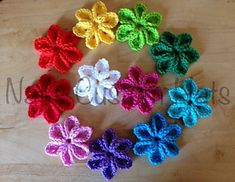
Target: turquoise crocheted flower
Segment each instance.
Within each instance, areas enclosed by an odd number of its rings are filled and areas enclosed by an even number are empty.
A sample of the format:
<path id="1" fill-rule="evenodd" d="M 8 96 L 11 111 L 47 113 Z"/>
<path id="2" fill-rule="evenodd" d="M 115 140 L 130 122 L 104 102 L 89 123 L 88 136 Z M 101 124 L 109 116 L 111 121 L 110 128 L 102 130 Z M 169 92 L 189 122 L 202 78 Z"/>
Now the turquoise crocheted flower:
<path id="1" fill-rule="evenodd" d="M 157 30 L 157 28 L 160 24 L 162 20 L 162 16 L 157 12 L 148 12 L 147 9 L 146 5 L 142 3 L 139 4 L 136 4 L 135 8 L 133 10 L 131 9 L 125 8 L 121 8 L 118 14 L 120 23 L 121 24 L 117 30 L 116 35 L 116 39 L 121 42 L 123 42 L 128 41 L 129 45 L 130 46 L 132 50 L 137 51 L 141 50 L 144 46 L 146 44 L 151 45 L 159 41 L 159 34 Z"/>
<path id="2" fill-rule="evenodd" d="M 212 107 L 206 103 L 209 101 L 212 95 L 212 90 L 208 88 L 200 88 L 199 90 L 194 80 L 190 79 L 186 79 L 182 84 L 181 87 L 173 88 L 169 89 L 169 94 L 170 100 L 174 103 L 168 108 L 168 113 L 171 118 L 177 119 L 182 118 L 183 122 L 186 127 L 192 127 L 197 124 L 197 119 L 200 118 L 205 118 L 209 117 L 212 113 Z"/>
<path id="3" fill-rule="evenodd" d="M 160 113 L 156 113 L 152 116 L 151 120 L 151 124 L 137 124 L 133 131 L 136 136 L 140 141 L 136 142 L 133 149 L 135 155 L 142 156 L 147 155 L 148 157 L 149 162 L 153 165 L 158 165 L 162 163 L 166 157 L 166 156 L 173 157 L 177 155 L 178 155 L 179 151 L 178 144 L 177 146 L 176 139 L 181 136 L 182 132 L 182 130 L 180 126 L 176 124 L 170 124 L 168 125 L 166 120 L 164 116 Z"/>
<path id="4" fill-rule="evenodd" d="M 149 50 L 150 54 L 152 57 L 157 63 L 157 69 L 160 74 L 164 74 L 168 72 L 176 73 L 178 77 L 179 76 L 184 76 L 187 72 L 191 63 L 195 62 L 199 59 L 200 55 L 195 49 L 191 47 L 192 40 L 192 36 L 189 34 L 181 34 L 177 36 L 176 36 L 169 32 L 165 32 L 161 35 L 159 43 L 152 45 Z"/>

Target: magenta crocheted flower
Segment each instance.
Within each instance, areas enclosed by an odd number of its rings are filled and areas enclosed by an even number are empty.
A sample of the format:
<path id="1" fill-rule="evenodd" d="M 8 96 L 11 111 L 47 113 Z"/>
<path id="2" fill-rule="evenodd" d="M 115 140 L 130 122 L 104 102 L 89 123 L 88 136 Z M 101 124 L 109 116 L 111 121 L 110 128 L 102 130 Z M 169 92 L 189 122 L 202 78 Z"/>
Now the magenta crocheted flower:
<path id="1" fill-rule="evenodd" d="M 92 130 L 90 127 L 80 126 L 80 124 L 78 120 L 75 116 L 69 116 L 64 122 L 60 124 L 56 124 L 52 125 L 49 129 L 49 137 L 51 141 L 49 142 L 45 148 L 45 152 L 47 155 L 54 156 L 60 156 L 61 159 L 65 167 L 66 166 L 71 166 L 75 161 L 75 159 L 82 160 L 86 159 L 90 153 L 89 148 L 85 143 L 89 140 L 92 134 Z"/>
<path id="2" fill-rule="evenodd" d="M 121 105 L 124 109 L 128 111 L 132 110 L 136 107 L 138 107 L 138 109 L 142 114 L 146 114 L 150 113 L 153 107 L 155 102 L 162 99 L 162 92 L 161 88 L 157 87 L 157 84 L 159 79 L 158 74 L 155 73 L 143 74 L 140 68 L 136 66 L 134 66 L 129 69 L 127 78 L 118 81 L 115 86 L 119 92 L 123 93 L 123 96 L 121 101 Z"/>

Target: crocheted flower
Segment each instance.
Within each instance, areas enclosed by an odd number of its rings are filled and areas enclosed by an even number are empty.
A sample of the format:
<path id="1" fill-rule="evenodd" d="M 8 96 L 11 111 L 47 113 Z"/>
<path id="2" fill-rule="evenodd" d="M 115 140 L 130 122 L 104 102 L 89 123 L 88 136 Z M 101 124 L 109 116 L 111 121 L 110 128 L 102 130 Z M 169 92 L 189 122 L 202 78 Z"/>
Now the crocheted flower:
<path id="1" fill-rule="evenodd" d="M 79 22 L 73 27 L 73 33 L 79 37 L 87 39 L 86 40 L 86 46 L 91 49 L 92 49 L 96 48 L 99 44 L 100 41 L 109 44 L 113 43 L 115 39 L 115 36 L 112 30 L 118 23 L 118 17 L 116 13 L 112 12 L 107 12 L 107 9 L 104 3 L 100 1 L 97 1 L 93 6 L 91 11 L 87 9 L 83 9 L 83 8 L 76 11 L 75 15 Z"/>
<path id="2" fill-rule="evenodd" d="M 200 55 L 196 50 L 191 47 L 192 40 L 192 36 L 189 34 L 181 34 L 177 36 L 176 36 L 169 32 L 164 32 L 160 38 L 160 39 L 159 43 L 155 44 L 150 47 L 150 53 L 152 57 L 157 63 L 157 69 L 160 74 L 164 74 L 168 72 L 172 72 L 177 74 L 179 76 L 184 76 L 187 72 L 191 63 L 195 62 L 199 59 Z"/>
<path id="3" fill-rule="evenodd" d="M 88 164 L 87 162 L 88 166 L 91 170 L 101 170 L 104 177 L 109 180 L 115 175 L 118 169 L 122 170 L 126 170 L 130 168 L 132 165 L 132 159 L 128 156 L 125 154 L 131 149 L 132 145 L 132 142 L 128 139 L 122 138 L 124 139 L 117 139 L 116 136 L 116 132 L 111 129 L 107 129 L 103 134 L 102 138 L 96 140 L 92 142 L 90 146 L 90 150 L 93 154 L 93 156 L 89 159 Z"/>
<path id="4" fill-rule="evenodd" d="M 192 127 L 197 124 L 197 119 L 200 118 L 204 118 L 208 117 L 212 114 L 212 110 L 211 106 L 207 104 L 212 95 L 212 90 L 208 88 L 200 88 L 199 90 L 195 82 L 191 79 L 187 79 L 182 83 L 181 87 L 173 88 L 169 89 L 169 93 L 170 99 L 173 103 L 168 109 L 168 113 L 171 118 L 177 119 L 182 118 L 183 122 L 186 127 Z"/>
<path id="5" fill-rule="evenodd" d="M 60 156 L 61 159 L 65 167 L 66 166 L 70 166 L 75 163 L 75 159 L 82 160 L 87 159 L 88 155 L 90 154 L 89 147 L 85 144 L 84 143 L 88 141 L 90 138 L 92 134 L 92 129 L 89 127 L 81 126 L 78 120 L 75 116 L 69 116 L 63 123 L 57 124 L 50 126 L 49 131 L 49 137 L 51 141 L 49 142 L 45 148 L 45 153 L 50 156 Z"/>
<path id="6" fill-rule="evenodd" d="M 26 97 L 29 102 L 28 115 L 31 118 L 35 118 L 42 114 L 49 124 L 57 122 L 62 112 L 65 111 L 72 109 L 74 106 L 74 102 L 72 98 L 68 96 L 71 88 L 70 83 L 66 80 L 60 80 L 56 82 L 54 78 L 50 75 L 49 74 L 45 74 L 40 77 L 40 78 L 37 82 L 37 83 L 30 86 L 25 89 L 25 93 Z"/>
<path id="7" fill-rule="evenodd" d="M 34 46 L 36 50 L 40 53 L 40 56 L 38 64 L 41 68 L 46 69 L 53 67 L 60 72 L 64 73 L 68 71 L 71 67 L 71 64 L 81 61 L 82 57 L 82 53 L 76 46 L 78 42 L 78 38 L 71 32 L 65 32 L 63 33 L 60 27 L 56 25 L 52 25 L 48 30 L 47 34 L 45 37 L 39 38 L 34 41 Z"/>
<path id="8" fill-rule="evenodd" d="M 151 120 L 151 124 L 137 124 L 133 131 L 136 136 L 140 141 L 136 142 L 133 149 L 135 155 L 142 156 L 147 155 L 148 157 L 149 162 L 153 165 L 158 165 L 162 163 L 168 155 L 170 157 L 174 157 L 179 154 L 179 149 L 176 142 L 176 139 L 181 136 L 182 132 L 182 130 L 180 126 L 176 124 L 170 124 L 168 125 L 166 120 L 164 116 L 160 113 L 156 113 L 152 116 Z"/>
<path id="9" fill-rule="evenodd" d="M 155 12 L 148 12 L 145 4 L 139 3 L 141 4 L 136 4 L 135 8 L 132 10 L 133 9 L 124 8 L 120 9 L 119 13 L 118 13 L 120 21 L 120 25 L 121 24 L 116 32 L 116 39 L 121 42 L 123 42 L 128 41 L 129 45 L 132 50 L 137 51 L 141 50 L 144 46 L 146 44 L 151 45 L 157 42 L 158 42 L 159 36 L 159 32 L 158 34 L 157 28 L 160 24 L 162 20 L 162 16 L 159 13 Z"/>
<path id="10" fill-rule="evenodd" d="M 120 80 L 116 83 L 116 87 L 119 92 L 123 93 L 123 96 L 121 101 L 121 105 L 123 109 L 128 111 L 132 110 L 136 107 L 138 107 L 138 109 L 142 114 L 146 114 L 150 113 L 153 107 L 155 102 L 162 99 L 162 92 L 160 88 L 156 87 L 159 79 L 158 75 L 155 73 L 151 73 L 144 75 L 139 67 L 135 66 L 134 66 L 129 69 L 128 73 L 128 77 L 125 79 Z"/>
<path id="11" fill-rule="evenodd" d="M 117 93 L 116 89 L 114 85 L 119 79 L 121 75 L 119 71 L 115 70 L 109 70 L 109 64 L 107 60 L 103 58 L 104 59 L 101 59 L 96 63 L 94 67 L 86 65 L 82 66 L 78 69 L 79 77 L 80 75 L 80 80 L 76 85 L 74 88 L 74 93 L 79 96 L 83 97 L 88 96 L 89 102 L 90 100 L 91 105 L 96 106 L 102 103 L 103 103 L 104 99 L 111 100 L 113 100 L 117 98 Z"/>

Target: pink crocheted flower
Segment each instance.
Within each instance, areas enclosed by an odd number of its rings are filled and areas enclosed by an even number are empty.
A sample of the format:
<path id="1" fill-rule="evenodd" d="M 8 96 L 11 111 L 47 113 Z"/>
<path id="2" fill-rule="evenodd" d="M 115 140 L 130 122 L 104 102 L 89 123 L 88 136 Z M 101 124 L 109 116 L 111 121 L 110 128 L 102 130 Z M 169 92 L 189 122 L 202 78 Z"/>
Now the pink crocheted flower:
<path id="1" fill-rule="evenodd" d="M 153 107 L 155 102 L 162 99 L 162 93 L 161 88 L 157 87 L 156 88 L 159 79 L 158 75 L 155 73 L 143 74 L 140 68 L 136 66 L 134 66 L 129 69 L 128 74 L 128 78 L 120 80 L 116 83 L 116 87 L 119 92 L 123 93 L 123 97 L 121 101 L 121 105 L 124 109 L 128 111 L 132 110 L 136 107 L 138 107 L 138 109 L 142 114 L 146 114 L 150 113 Z"/>
<path id="2" fill-rule="evenodd" d="M 65 167 L 66 166 L 70 166 L 74 163 L 75 159 L 82 160 L 86 159 L 90 153 L 89 148 L 84 142 L 87 142 L 90 138 L 92 134 L 92 129 L 89 127 L 80 126 L 80 124 L 78 120 L 75 116 L 69 116 L 64 122 L 60 124 L 56 124 L 52 125 L 49 129 L 49 137 L 51 141 L 49 142 L 45 148 L 45 152 L 47 155 L 54 156 L 60 156 L 61 159 Z"/>

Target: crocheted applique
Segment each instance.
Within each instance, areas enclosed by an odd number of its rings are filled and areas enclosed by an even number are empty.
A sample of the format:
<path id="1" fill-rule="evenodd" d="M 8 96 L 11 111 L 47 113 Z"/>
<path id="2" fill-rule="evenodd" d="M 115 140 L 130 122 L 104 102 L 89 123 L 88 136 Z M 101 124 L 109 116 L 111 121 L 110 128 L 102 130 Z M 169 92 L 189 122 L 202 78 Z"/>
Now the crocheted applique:
<path id="1" fill-rule="evenodd" d="M 126 170 L 130 168 L 132 165 L 132 160 L 126 153 L 130 150 L 132 146 L 132 142 L 128 139 L 124 138 L 120 139 L 116 138 L 116 134 L 114 130 L 110 129 L 108 129 L 103 133 L 102 138 L 96 140 L 92 142 L 90 146 L 90 150 L 93 155 L 89 160 L 87 164 L 88 164 L 88 167 L 92 170 L 101 170 L 104 177 L 109 180 L 114 177 L 117 172 L 118 169 L 122 170 Z"/>
<path id="2" fill-rule="evenodd" d="M 115 86 L 119 92 L 123 93 L 123 96 L 121 101 L 121 105 L 124 110 L 128 111 L 132 110 L 136 107 L 138 107 L 138 109 L 142 114 L 146 114 L 150 113 L 153 107 L 155 102 L 161 100 L 162 98 L 162 92 L 161 88 L 157 87 L 156 88 L 159 79 L 158 75 L 155 73 L 143 74 L 140 68 L 136 66 L 132 66 L 128 71 L 128 76 L 126 79 L 122 79 L 117 82 Z"/>
<path id="3" fill-rule="evenodd" d="M 25 90 L 25 94 L 28 101 L 29 102 L 28 115 L 31 118 L 35 118 L 39 116 L 40 115 L 42 115 L 49 124 L 58 122 L 60 116 L 63 111 L 71 110 L 74 106 L 74 102 L 72 98 L 68 96 L 71 89 L 70 84 L 67 80 L 60 80 L 56 82 L 54 78 L 50 75 L 49 74 L 45 74 L 40 77 L 40 78 L 37 82 L 37 83 L 27 87 Z"/>
<path id="4" fill-rule="evenodd" d="M 97 106 L 103 103 L 105 99 L 109 100 L 113 100 L 117 98 L 117 91 L 114 85 L 119 79 L 121 75 L 119 71 L 115 70 L 109 70 L 109 64 L 107 60 L 103 58 L 102 58 L 93 66 L 86 65 L 79 67 L 78 72 L 80 79 L 79 81 L 74 88 L 74 93 L 79 96 L 83 97 L 88 96 L 89 102 L 90 100 L 91 105 L 96 106 Z"/>
<path id="5" fill-rule="evenodd" d="M 173 103 L 168 109 L 168 115 L 172 118 L 177 119 L 182 118 L 183 122 L 186 127 L 192 127 L 197 124 L 197 119 L 200 118 L 205 118 L 209 117 L 212 113 L 212 109 L 210 105 L 206 104 L 210 99 L 212 95 L 212 90 L 208 88 L 200 88 L 199 90 L 194 80 L 190 79 L 186 79 L 182 84 L 181 86 L 176 88 L 172 88 L 168 91 L 170 99 Z"/>
<path id="6" fill-rule="evenodd" d="M 87 159 L 88 155 L 90 154 L 89 147 L 85 144 L 84 143 L 88 141 L 92 135 L 92 131 L 91 127 L 81 126 L 78 120 L 75 116 L 70 116 L 62 123 L 51 125 L 49 129 L 49 135 L 50 141 L 45 148 L 45 153 L 50 156 L 60 156 L 61 160 L 62 161 L 64 166 L 70 166 L 75 163 L 75 159 L 82 160 Z"/>
<path id="7" fill-rule="evenodd" d="M 155 44 L 150 47 L 149 51 L 152 57 L 157 63 L 157 70 L 160 74 L 164 74 L 168 72 L 176 73 L 176 75 L 180 76 L 184 76 L 187 72 L 191 63 L 195 62 L 200 58 L 200 54 L 194 49 L 191 46 L 192 40 L 192 36 L 189 34 L 181 34 L 177 36 L 176 36 L 169 32 L 165 32 L 161 35 L 159 43 Z"/>
<path id="8" fill-rule="evenodd" d="M 86 40 L 86 46 L 91 49 L 93 49 L 97 48 L 100 42 L 100 41 L 105 43 L 108 44 L 112 44 L 115 40 L 115 35 L 112 29 L 118 24 L 118 16 L 116 13 L 112 12 L 107 12 L 107 10 L 106 6 L 103 2 L 99 1 L 93 5 L 91 12 L 89 9 L 85 9 L 83 8 L 76 11 L 75 15 L 79 22 L 73 27 L 73 33 L 79 37 L 87 39 Z"/>
<path id="9" fill-rule="evenodd" d="M 71 32 L 65 32 L 63 33 L 61 28 L 57 25 L 53 25 L 48 29 L 47 34 L 45 37 L 35 39 L 34 43 L 34 47 L 40 54 L 40 56 L 38 64 L 40 68 L 47 69 L 53 67 L 60 72 L 64 73 L 69 71 L 71 67 L 71 64 L 79 62 L 82 58 L 82 53 L 76 46 L 78 42 L 78 37 L 77 37 Z"/>
<path id="10" fill-rule="evenodd" d="M 164 116 L 160 113 L 156 113 L 152 116 L 150 124 L 137 124 L 133 130 L 133 131 L 136 136 L 140 141 L 136 142 L 134 146 L 133 151 L 135 155 L 142 156 L 147 155 L 148 157 L 149 162 L 153 165 L 159 165 L 164 161 L 167 156 L 171 157 L 175 157 L 179 153 L 179 149 L 177 143 L 176 144 L 176 139 L 181 136 L 182 132 L 182 130 L 180 126 L 176 124 L 170 124 L 168 125 L 166 120 Z"/>
<path id="11" fill-rule="evenodd" d="M 160 24 L 162 20 L 162 16 L 157 12 L 148 12 L 147 9 L 146 5 L 142 3 L 138 3 L 140 4 L 136 4 L 135 8 L 132 10 L 133 9 L 124 8 L 120 9 L 119 14 L 118 12 L 120 23 L 121 24 L 119 27 L 116 32 L 116 39 L 121 42 L 123 42 L 128 41 L 129 45 L 132 50 L 137 51 L 141 50 L 144 46 L 146 44 L 151 45 L 157 42 L 159 38 L 159 34 L 157 28 Z"/>

